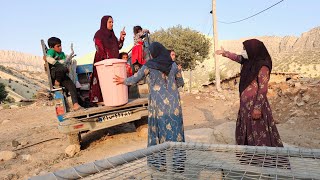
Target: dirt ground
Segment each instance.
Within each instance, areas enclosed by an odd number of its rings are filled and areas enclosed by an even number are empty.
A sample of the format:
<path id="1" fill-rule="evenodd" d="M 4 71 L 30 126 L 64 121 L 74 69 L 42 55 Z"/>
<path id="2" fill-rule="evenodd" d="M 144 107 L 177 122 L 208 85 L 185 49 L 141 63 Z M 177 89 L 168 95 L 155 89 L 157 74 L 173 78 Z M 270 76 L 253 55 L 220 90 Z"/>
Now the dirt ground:
<path id="1" fill-rule="evenodd" d="M 83 143 L 83 150 L 73 157 L 67 157 L 64 152 L 68 144 L 66 136 L 60 133 L 57 128 L 57 122 L 53 106 L 48 106 L 43 102 L 38 102 L 28 106 L 11 109 L 4 109 L 0 110 L 0 151 L 13 151 L 17 153 L 17 157 L 7 161 L 0 162 L 0 179 L 25 179 L 29 177 L 66 168 L 80 164 L 90 162 L 112 156 L 143 148 L 147 146 L 146 136 L 139 136 L 132 124 L 125 124 L 112 128 L 84 134 L 82 135 Z M 302 84 L 291 87 L 285 83 L 274 85 L 270 91 L 269 98 L 275 119 L 280 124 L 277 124 L 282 140 L 291 145 L 309 148 L 320 148 L 320 118 L 319 120 L 320 109 L 319 84 L 314 85 Z M 184 124 L 186 131 L 193 129 L 204 128 L 211 128 L 227 122 L 235 122 L 239 106 L 238 90 L 225 90 L 220 93 L 207 89 L 199 92 L 187 93 L 182 94 L 182 104 L 183 108 Z M 16 141 L 28 145 L 52 138 L 58 138 L 23 149 L 15 151 L 11 141 Z"/>

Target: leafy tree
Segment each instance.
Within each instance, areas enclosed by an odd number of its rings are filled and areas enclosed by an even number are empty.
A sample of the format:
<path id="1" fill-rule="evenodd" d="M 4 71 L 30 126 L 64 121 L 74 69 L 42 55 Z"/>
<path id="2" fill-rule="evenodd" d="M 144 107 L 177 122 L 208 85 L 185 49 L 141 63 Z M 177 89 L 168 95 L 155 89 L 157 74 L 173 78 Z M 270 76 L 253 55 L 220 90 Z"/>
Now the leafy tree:
<path id="1" fill-rule="evenodd" d="M 5 89 L 5 85 L 2 83 L 0 83 L 0 102 L 3 102 L 6 98 L 8 94 L 8 93 Z"/>
<path id="2" fill-rule="evenodd" d="M 162 29 L 154 32 L 151 36 L 152 41 L 157 41 L 161 43 L 168 49 L 173 49 L 176 53 L 176 62 L 181 64 L 184 69 L 194 69 L 196 65 L 197 61 L 201 62 L 208 57 L 211 44 L 209 39 L 205 37 L 206 36 L 198 32 L 189 28 L 184 28 L 180 25 L 166 29 Z"/>

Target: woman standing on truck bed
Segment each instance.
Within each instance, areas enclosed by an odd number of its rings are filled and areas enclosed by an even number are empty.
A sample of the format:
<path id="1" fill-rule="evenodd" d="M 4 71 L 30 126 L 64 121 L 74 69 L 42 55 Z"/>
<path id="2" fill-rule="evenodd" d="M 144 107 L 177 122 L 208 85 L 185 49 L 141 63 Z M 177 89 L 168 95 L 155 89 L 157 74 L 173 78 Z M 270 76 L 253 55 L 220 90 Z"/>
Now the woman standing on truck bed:
<path id="1" fill-rule="evenodd" d="M 171 58 L 167 49 L 161 44 L 157 42 L 153 42 L 149 48 L 152 58 L 134 75 L 126 79 L 117 76 L 114 78 L 116 83 L 121 84 L 132 85 L 138 82 L 146 76 L 150 91 L 148 108 L 149 112 L 148 121 L 148 146 L 160 144 L 167 141 L 180 142 L 184 142 L 184 133 L 182 112 L 178 88 L 185 84 L 181 75 L 181 70 L 179 70 L 176 63 Z"/>
<path id="2" fill-rule="evenodd" d="M 94 63 L 107 59 L 116 58 L 118 58 L 119 54 L 119 49 L 121 49 L 123 45 L 124 39 L 126 34 L 123 28 L 120 34 L 120 39 L 118 40 L 114 33 L 113 28 L 113 19 L 112 17 L 108 15 L 109 16 L 103 16 L 101 20 L 101 22 L 100 29 L 95 33 L 94 40 L 96 51 L 94 61 Z M 93 66 L 93 72 L 90 84 L 90 92 L 89 94 L 90 102 L 93 103 L 103 102 L 103 98 L 101 92 L 97 71 L 95 66 Z"/>

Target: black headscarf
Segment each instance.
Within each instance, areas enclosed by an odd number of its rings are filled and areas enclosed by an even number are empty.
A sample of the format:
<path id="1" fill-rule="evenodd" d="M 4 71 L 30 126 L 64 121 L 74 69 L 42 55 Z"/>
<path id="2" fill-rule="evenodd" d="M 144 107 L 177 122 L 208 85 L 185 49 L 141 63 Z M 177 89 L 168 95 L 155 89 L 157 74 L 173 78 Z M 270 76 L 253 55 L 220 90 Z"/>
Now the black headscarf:
<path id="1" fill-rule="evenodd" d="M 240 74 L 240 79 L 239 90 L 240 94 L 250 85 L 252 81 L 258 77 L 259 72 L 263 65 L 269 68 L 269 72 L 271 72 L 272 68 L 272 61 L 267 49 L 266 48 L 264 44 L 260 41 L 256 39 L 251 39 L 243 42 L 244 47 L 248 55 L 248 59 L 243 59 L 242 62 L 242 68 Z"/>
<path id="2" fill-rule="evenodd" d="M 160 71 L 167 75 L 169 74 L 172 66 L 173 61 L 172 60 L 168 51 L 163 45 L 158 42 L 154 42 L 150 44 L 149 49 L 152 59 L 148 60 L 148 61 L 145 65 L 150 68 L 153 69 L 159 70 Z"/>

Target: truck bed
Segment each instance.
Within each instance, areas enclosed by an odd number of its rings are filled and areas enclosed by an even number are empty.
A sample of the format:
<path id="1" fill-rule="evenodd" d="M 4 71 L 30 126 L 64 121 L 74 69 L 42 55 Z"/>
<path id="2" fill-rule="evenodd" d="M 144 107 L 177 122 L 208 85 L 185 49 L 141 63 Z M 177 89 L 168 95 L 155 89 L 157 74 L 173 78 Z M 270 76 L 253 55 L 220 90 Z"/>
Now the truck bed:
<path id="1" fill-rule="evenodd" d="M 93 107 L 72 112 L 69 112 L 64 115 L 64 118 L 81 118 L 90 117 L 100 113 L 104 113 L 105 112 L 118 110 L 136 107 L 143 107 L 148 106 L 148 98 L 140 98 L 136 99 L 129 99 L 129 102 L 126 104 L 121 106 L 111 107 L 107 106 Z"/>

